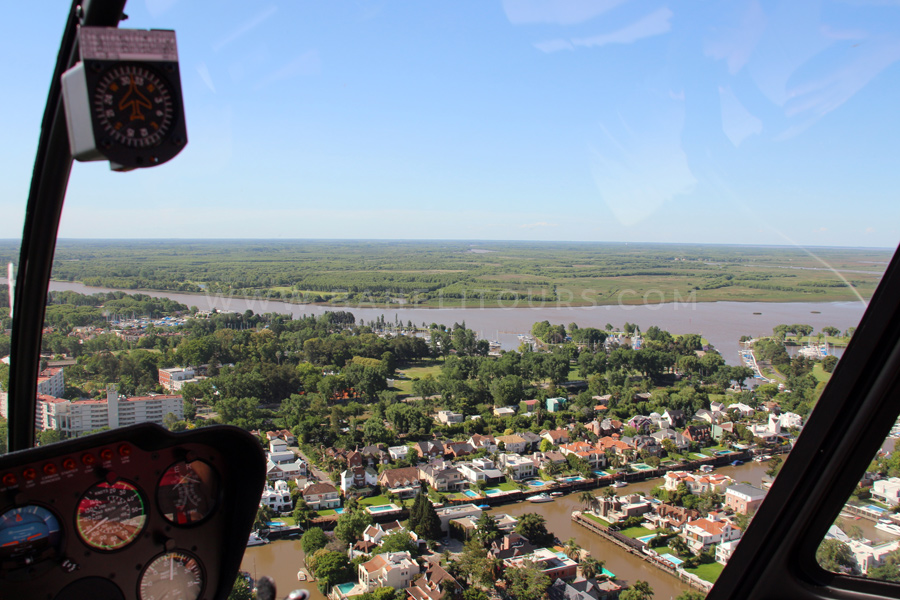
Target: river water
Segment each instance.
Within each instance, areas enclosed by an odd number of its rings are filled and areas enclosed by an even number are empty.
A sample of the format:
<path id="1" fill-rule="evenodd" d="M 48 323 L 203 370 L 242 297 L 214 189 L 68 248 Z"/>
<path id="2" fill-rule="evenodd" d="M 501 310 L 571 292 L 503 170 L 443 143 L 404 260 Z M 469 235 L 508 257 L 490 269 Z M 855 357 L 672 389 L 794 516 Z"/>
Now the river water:
<path id="1" fill-rule="evenodd" d="M 506 308 L 406 308 L 394 305 L 371 308 L 335 307 L 295 304 L 263 299 L 148 291 L 143 293 L 156 297 L 163 297 L 204 310 L 217 310 L 261 313 L 272 312 L 294 315 L 318 315 L 335 310 L 350 310 L 358 321 L 374 321 L 383 315 L 387 321 L 411 322 L 417 325 L 436 323 L 451 326 L 455 323 L 465 324 L 486 339 L 497 339 L 505 349 L 516 349 L 520 342 L 516 334 L 530 332 L 533 323 L 545 320 L 564 325 L 574 321 L 581 327 L 595 327 L 603 329 L 608 322 L 620 329 L 626 322 L 637 323 L 644 331 L 654 324 L 674 334 L 699 333 L 721 352 L 730 365 L 740 365 L 739 340 L 742 335 L 771 335 L 773 327 L 779 324 L 805 323 L 819 331 L 822 327 L 833 326 L 843 331 L 858 324 L 866 307 L 862 302 L 809 303 L 721 302 L 686 302 L 658 304 L 575 307 L 568 306 L 530 307 L 522 303 Z M 137 290 L 114 290 L 67 282 L 51 282 L 50 290 L 69 290 L 84 294 L 113 291 L 121 291 L 134 294 Z"/>
<path id="2" fill-rule="evenodd" d="M 621 549 L 610 542 L 573 523 L 571 517 L 572 511 L 584 509 L 576 492 L 547 503 L 533 504 L 525 502 L 500 506 L 490 509 L 491 514 L 508 514 L 516 516 L 531 512 L 539 513 L 546 518 L 548 530 L 564 542 L 572 537 L 595 557 L 606 562 L 606 568 L 616 574 L 620 582 L 629 584 L 639 579 L 649 582 L 655 593 L 654 598 L 661 600 L 673 598 L 690 587 L 674 577 Z M 259 576 L 268 575 L 275 578 L 280 590 L 287 591 L 301 586 L 309 589 L 314 600 L 323 600 L 314 583 L 298 584 L 295 573 L 303 564 L 300 542 L 286 540 L 247 549 L 241 568 Z M 739 482 L 746 482 L 759 487 L 768 465 L 764 463 L 749 462 L 742 465 L 718 468 L 717 472 L 727 474 Z M 861 519 L 853 522 L 861 527 L 864 536 L 875 541 L 895 539 L 889 535 L 874 528 L 874 523 Z M 647 493 L 662 482 L 660 478 L 630 484 L 618 493 Z M 597 495 L 601 494 L 599 489 L 593 492 Z"/>

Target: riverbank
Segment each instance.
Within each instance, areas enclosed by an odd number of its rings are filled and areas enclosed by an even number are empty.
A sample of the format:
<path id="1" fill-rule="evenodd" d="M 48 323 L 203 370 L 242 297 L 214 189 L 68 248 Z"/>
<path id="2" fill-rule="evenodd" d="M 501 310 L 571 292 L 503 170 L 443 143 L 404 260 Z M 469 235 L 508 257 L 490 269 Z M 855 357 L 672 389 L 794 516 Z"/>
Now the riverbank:
<path id="1" fill-rule="evenodd" d="M 313 305 L 297 305 L 269 299 L 239 299 L 206 294 L 193 295 L 171 292 L 142 292 L 154 297 L 161 297 L 204 310 L 289 314 L 296 318 L 302 315 L 319 315 L 335 310 L 346 310 L 353 313 L 358 322 L 376 321 L 382 317 L 394 322 L 421 324 L 440 323 L 448 326 L 464 322 L 482 338 L 500 341 L 502 350 L 516 350 L 521 343 L 516 334 L 530 332 L 534 323 L 545 320 L 555 324 L 577 323 L 582 327 L 604 328 L 608 322 L 620 327 L 626 322 L 637 324 L 645 331 L 653 324 L 675 335 L 696 333 L 708 340 L 723 356 L 729 365 L 741 365 L 739 338 L 743 335 L 758 336 L 770 335 L 774 326 L 787 323 L 806 323 L 819 330 L 823 327 L 833 326 L 843 330 L 857 326 L 866 306 L 858 302 L 812 303 L 712 302 L 677 303 L 631 306 L 556 307 L 552 308 L 522 307 L 478 311 L 476 307 L 451 309 L 447 308 L 428 309 L 401 307 L 387 309 L 343 307 L 336 308 Z M 72 291 L 84 294 L 117 291 L 134 294 L 136 290 L 93 288 L 70 282 L 51 282 L 51 291 Z"/>

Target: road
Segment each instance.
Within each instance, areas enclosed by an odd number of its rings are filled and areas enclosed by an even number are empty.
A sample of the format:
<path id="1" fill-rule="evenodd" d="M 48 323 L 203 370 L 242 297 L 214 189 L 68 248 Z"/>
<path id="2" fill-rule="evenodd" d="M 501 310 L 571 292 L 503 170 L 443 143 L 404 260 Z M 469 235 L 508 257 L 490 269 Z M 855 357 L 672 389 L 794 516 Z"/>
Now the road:
<path id="1" fill-rule="evenodd" d="M 289 447 L 307 463 L 309 473 L 314 477 L 320 481 L 327 482 L 331 482 L 330 476 L 316 467 L 312 461 L 302 452 L 299 447 Z"/>

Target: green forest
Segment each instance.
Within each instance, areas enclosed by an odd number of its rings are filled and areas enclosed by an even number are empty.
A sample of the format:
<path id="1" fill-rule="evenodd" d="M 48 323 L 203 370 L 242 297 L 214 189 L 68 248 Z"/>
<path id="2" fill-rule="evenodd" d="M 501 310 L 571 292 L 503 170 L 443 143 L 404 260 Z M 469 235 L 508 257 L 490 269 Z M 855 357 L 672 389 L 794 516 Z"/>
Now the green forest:
<path id="1" fill-rule="evenodd" d="M 511 306 L 632 304 L 689 301 L 840 301 L 871 297 L 892 252 L 876 249 L 757 247 L 657 244 L 533 242 L 400 241 L 127 240 L 59 240 L 53 270 L 53 279 L 109 288 L 226 294 L 341 306 Z M 18 261 L 17 243 L 0 241 L 0 261 Z"/>

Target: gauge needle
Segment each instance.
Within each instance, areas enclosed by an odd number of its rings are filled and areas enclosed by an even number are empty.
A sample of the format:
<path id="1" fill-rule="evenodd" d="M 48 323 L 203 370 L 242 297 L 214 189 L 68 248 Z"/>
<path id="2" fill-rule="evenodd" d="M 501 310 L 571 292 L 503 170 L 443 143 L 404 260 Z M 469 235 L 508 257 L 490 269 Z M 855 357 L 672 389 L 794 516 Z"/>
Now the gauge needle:
<path id="1" fill-rule="evenodd" d="M 98 523 L 83 534 L 85 536 L 86 536 L 104 524 L 110 519 L 108 517 L 103 519 Z"/>

